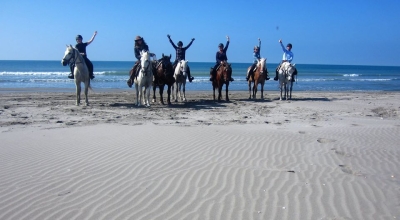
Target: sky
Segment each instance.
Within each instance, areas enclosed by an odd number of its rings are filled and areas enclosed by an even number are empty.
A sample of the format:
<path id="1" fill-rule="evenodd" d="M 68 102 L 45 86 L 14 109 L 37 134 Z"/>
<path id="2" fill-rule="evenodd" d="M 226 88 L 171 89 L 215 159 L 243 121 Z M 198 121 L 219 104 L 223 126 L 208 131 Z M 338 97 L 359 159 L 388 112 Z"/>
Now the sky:
<path id="1" fill-rule="evenodd" d="M 226 44 L 226 36 L 230 36 L 230 45 L 227 52 L 228 62 L 243 63 L 252 63 L 253 49 L 260 37 L 262 42 L 261 49 L 261 56 L 267 58 L 267 62 L 274 63 L 280 62 L 283 52 L 278 42 L 281 38 L 284 44 L 293 43 L 294 63 L 299 64 L 372 65 L 387 66 L 400 66 L 398 54 L 400 50 L 400 0 L 341 0 L 329 1 L 313 0 L 295 1 L 245 0 L 225 1 L 221 0 L 179 1 L 175 0 L 161 1 L 121 1 L 91 0 L 83 1 L 3 0 L 0 4 L 0 41 L 2 45 L 0 52 L 0 60 L 61 60 L 67 44 L 76 45 L 75 36 L 81 33 L 84 42 L 89 41 L 95 31 L 99 32 L 96 38 L 87 48 L 88 57 L 93 61 L 134 61 L 134 40 L 137 35 L 143 36 L 151 51 L 159 57 L 163 54 L 171 54 L 175 60 L 175 51 L 168 41 L 168 33 L 174 42 L 182 41 L 185 47 L 192 38 L 196 39 L 186 53 L 186 59 L 190 62 L 215 62 L 215 55 L 219 43 Z"/>

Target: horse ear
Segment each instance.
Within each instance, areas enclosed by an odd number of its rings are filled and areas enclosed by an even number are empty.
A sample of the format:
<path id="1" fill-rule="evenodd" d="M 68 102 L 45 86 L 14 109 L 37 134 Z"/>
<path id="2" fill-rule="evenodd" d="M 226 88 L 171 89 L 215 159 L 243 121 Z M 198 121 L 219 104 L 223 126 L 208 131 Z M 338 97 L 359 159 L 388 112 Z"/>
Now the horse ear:
<path id="1" fill-rule="evenodd" d="M 171 59 L 171 55 L 170 53 L 169 59 Z"/>
<path id="2" fill-rule="evenodd" d="M 162 57 L 164 57 L 164 53 L 162 53 Z"/>

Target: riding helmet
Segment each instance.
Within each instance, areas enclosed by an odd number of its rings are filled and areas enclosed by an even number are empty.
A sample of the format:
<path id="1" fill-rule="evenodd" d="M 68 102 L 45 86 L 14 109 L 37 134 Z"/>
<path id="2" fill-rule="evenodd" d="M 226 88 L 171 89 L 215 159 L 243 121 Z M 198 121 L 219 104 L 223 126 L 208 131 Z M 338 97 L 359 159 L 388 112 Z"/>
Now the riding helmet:
<path id="1" fill-rule="evenodd" d="M 76 40 L 81 39 L 82 40 L 83 39 L 81 35 L 77 35 L 76 38 Z"/>
<path id="2" fill-rule="evenodd" d="M 135 41 L 143 40 L 143 38 L 142 37 L 138 35 L 137 37 L 136 35 Z"/>
<path id="3" fill-rule="evenodd" d="M 182 41 L 180 41 L 176 44 L 179 46 L 183 46 L 183 45 Z"/>
<path id="4" fill-rule="evenodd" d="M 254 49 L 259 49 L 259 47 L 258 46 L 254 46 Z"/>
<path id="5" fill-rule="evenodd" d="M 287 46 L 288 47 L 292 48 L 292 44 L 290 43 L 288 43 Z"/>
<path id="6" fill-rule="evenodd" d="M 223 47 L 225 46 L 221 43 L 219 43 L 218 47 Z"/>

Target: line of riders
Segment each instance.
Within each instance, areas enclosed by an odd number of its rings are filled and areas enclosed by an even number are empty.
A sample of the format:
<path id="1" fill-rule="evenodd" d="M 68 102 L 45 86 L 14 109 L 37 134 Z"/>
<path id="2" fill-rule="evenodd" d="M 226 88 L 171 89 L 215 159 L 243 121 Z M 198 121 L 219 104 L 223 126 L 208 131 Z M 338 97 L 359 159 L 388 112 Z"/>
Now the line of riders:
<path id="1" fill-rule="evenodd" d="M 142 36 L 136 36 L 135 41 L 134 52 L 137 59 L 130 73 L 130 77 L 127 82 L 128 86 L 132 87 L 134 80 L 137 76 L 140 69 L 140 52 L 144 50 L 148 52 L 149 48 Z M 83 43 L 82 41 L 83 39 L 81 35 L 76 35 L 76 43 L 75 48 L 80 52 L 83 57 L 88 68 L 89 72 L 90 79 L 94 79 L 95 77 L 93 73 L 93 65 L 91 61 L 87 58 L 86 47 L 93 42 L 97 34 L 97 31 L 95 31 L 91 39 L 87 42 Z M 227 56 L 227 52 L 229 45 L 230 40 L 229 36 L 226 36 L 227 40 L 226 45 L 220 43 L 218 46 L 219 49 L 216 53 L 216 61 L 215 66 L 211 68 L 210 73 L 210 81 L 213 81 L 216 75 L 216 72 L 219 66 L 224 63 L 228 60 Z M 179 41 L 176 46 L 172 40 L 170 35 L 167 35 L 169 41 L 175 50 L 176 52 L 176 58 L 173 64 L 173 68 L 174 70 L 178 62 L 185 59 L 186 50 L 191 46 L 195 38 L 192 38 L 189 44 L 184 48 L 182 41 Z M 287 62 L 291 63 L 294 56 L 292 50 L 292 43 L 287 44 L 285 49 L 282 40 L 278 40 L 281 46 L 284 53 L 283 52 L 282 60 L 276 69 L 274 80 L 277 81 L 278 79 L 278 72 L 282 63 Z M 258 45 L 254 46 L 253 57 L 254 60 L 249 72 L 248 72 L 246 76 L 246 80 L 248 81 L 250 77 L 253 79 L 255 70 L 258 62 L 261 58 L 260 52 L 261 48 L 261 41 L 258 37 Z M 74 65 L 73 63 L 70 63 L 71 72 L 68 76 L 68 78 L 73 79 L 74 77 L 73 73 Z M 195 78 L 191 76 L 189 66 L 187 66 L 188 79 L 190 83 Z M 297 68 L 293 74 L 293 75 L 297 75 Z M 270 79 L 267 72 L 266 80 Z M 155 58 L 155 54 L 152 53 L 151 56 Z M 231 76 L 230 81 L 235 81 Z M 291 81 L 295 81 L 294 76 Z"/>

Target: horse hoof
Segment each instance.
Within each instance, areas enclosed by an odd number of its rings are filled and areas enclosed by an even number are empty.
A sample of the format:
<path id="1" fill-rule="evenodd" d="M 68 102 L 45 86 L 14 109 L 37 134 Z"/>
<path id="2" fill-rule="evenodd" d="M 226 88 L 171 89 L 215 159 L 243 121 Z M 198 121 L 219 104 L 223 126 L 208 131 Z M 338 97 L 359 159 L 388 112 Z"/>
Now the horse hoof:
<path id="1" fill-rule="evenodd" d="M 152 103 L 155 103 L 157 101 L 154 99 L 152 99 Z"/>

